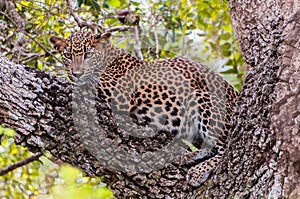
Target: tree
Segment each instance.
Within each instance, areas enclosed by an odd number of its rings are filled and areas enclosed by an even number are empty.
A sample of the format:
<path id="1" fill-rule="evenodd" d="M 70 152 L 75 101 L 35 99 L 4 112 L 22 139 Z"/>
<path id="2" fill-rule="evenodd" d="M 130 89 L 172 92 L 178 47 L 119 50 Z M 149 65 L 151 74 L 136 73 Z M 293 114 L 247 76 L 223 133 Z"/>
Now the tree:
<path id="1" fill-rule="evenodd" d="M 0 62 L 0 123 L 13 128 L 17 131 L 15 141 L 34 151 L 50 151 L 54 157 L 81 168 L 89 175 L 106 175 L 106 181 L 120 198 L 135 197 L 188 198 L 196 194 L 200 197 L 204 196 L 229 197 L 280 197 L 299 196 L 299 191 L 296 186 L 300 178 L 298 169 L 297 148 L 299 133 L 299 110 L 298 105 L 299 91 L 298 57 L 297 41 L 299 29 L 297 22 L 299 15 L 293 2 L 278 1 L 248 2 L 230 1 L 231 13 L 238 41 L 248 68 L 248 72 L 243 89 L 240 95 L 234 117 L 236 124 L 232 132 L 224 161 L 213 177 L 202 187 L 195 189 L 185 185 L 185 178 L 186 168 L 181 167 L 175 162 L 164 168 L 146 174 L 128 173 L 114 170 L 110 170 L 87 151 L 81 141 L 82 135 L 90 135 L 93 131 L 95 136 L 108 135 L 99 145 L 106 145 L 111 142 L 118 141 L 121 148 L 131 151 L 148 149 L 144 146 L 159 147 L 169 139 L 164 133 L 152 140 L 128 137 L 125 131 L 120 131 L 117 127 L 108 105 L 99 99 L 94 104 L 100 114 L 99 123 L 100 129 L 93 129 L 94 125 L 89 125 L 89 118 L 84 118 L 80 121 L 73 121 L 72 106 L 81 107 L 80 100 L 74 100 L 74 91 L 75 97 L 85 97 L 89 102 L 88 93 L 83 93 L 82 96 L 76 95 L 76 90 L 67 81 L 37 70 L 14 64 L 1 55 Z M 76 132 L 73 126 L 75 122 L 87 125 L 86 132 Z M 138 129 L 139 133 L 144 130 Z"/>
<path id="2" fill-rule="evenodd" d="M 300 51 L 296 48 L 299 37 L 299 26 L 296 22 L 299 18 L 298 5 L 291 1 L 279 1 L 253 2 L 230 1 L 231 14 L 238 41 L 246 63 L 248 67 L 248 71 L 242 91 L 239 98 L 235 116 L 236 123 L 224 161 L 214 178 L 217 179 L 208 186 L 208 191 L 212 196 L 252 198 L 262 197 L 279 198 L 299 198 L 299 171 L 297 154 L 300 150 L 295 146 L 299 145 L 299 123 L 299 82 L 300 78 L 298 70 L 300 64 L 296 61 Z"/>

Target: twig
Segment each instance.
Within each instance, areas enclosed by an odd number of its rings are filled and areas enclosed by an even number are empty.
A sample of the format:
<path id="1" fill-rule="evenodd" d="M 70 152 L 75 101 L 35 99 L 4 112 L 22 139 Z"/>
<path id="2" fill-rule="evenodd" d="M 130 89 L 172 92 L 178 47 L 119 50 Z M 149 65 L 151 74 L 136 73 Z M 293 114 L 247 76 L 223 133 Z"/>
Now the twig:
<path id="1" fill-rule="evenodd" d="M 116 26 L 118 27 L 113 27 L 106 30 L 105 32 L 114 32 L 119 31 L 120 32 L 130 30 L 134 30 L 134 27 L 132 26 Z"/>
<path id="2" fill-rule="evenodd" d="M 134 47 L 135 51 L 140 59 L 143 60 L 143 56 L 138 42 L 139 42 L 139 35 L 138 26 L 136 26 L 138 25 L 134 26 L 134 34 L 135 32 L 134 37 Z"/>
<path id="3" fill-rule="evenodd" d="M 62 63 L 62 61 L 55 57 L 53 53 L 51 52 L 57 52 L 55 51 L 50 51 L 37 41 L 32 36 L 26 32 L 24 32 L 26 35 L 27 36 L 32 40 L 40 47 L 47 53 L 54 57 L 58 62 Z"/>
<path id="4" fill-rule="evenodd" d="M 45 55 L 47 53 L 32 53 L 30 54 L 21 60 L 20 64 L 21 62 L 21 64 L 25 64 L 39 57 L 41 57 Z"/>
<path id="5" fill-rule="evenodd" d="M 93 32 L 96 32 L 98 25 L 96 23 L 92 22 L 88 23 L 87 21 L 82 20 L 76 12 L 75 13 L 72 7 L 72 4 L 70 0 L 67 0 L 68 7 L 69 11 L 69 14 L 73 16 L 79 27 L 87 27 L 91 28 Z"/>
<path id="6" fill-rule="evenodd" d="M 159 42 L 157 32 L 155 25 L 154 24 L 153 29 L 155 39 L 155 43 L 156 51 L 155 49 L 156 60 L 160 59 L 159 58 Z"/>
<path id="7" fill-rule="evenodd" d="M 0 170 L 0 176 L 1 176 L 11 171 L 13 171 L 13 170 L 25 165 L 29 163 L 39 159 L 43 154 L 41 153 L 37 153 L 30 157 L 22 160 L 16 163 L 5 168 Z"/>
<path id="8" fill-rule="evenodd" d="M 52 52 L 54 51 L 50 51 L 37 41 L 28 33 L 25 31 L 23 31 L 24 34 L 32 40 L 47 53 L 54 57 L 54 60 L 55 58 L 58 62 L 62 63 L 62 61 L 55 57 L 53 53 Z M 4 15 L 6 17 L 17 27 L 17 25 L 12 18 L 3 12 L 1 11 L 0 13 Z"/>
<path id="9" fill-rule="evenodd" d="M 0 51 L 3 52 L 5 51 L 10 53 L 11 49 L 3 45 L 1 45 L 1 49 L 4 49 L 2 50 Z"/>
<path id="10" fill-rule="evenodd" d="M 21 64 L 26 64 L 26 63 L 31 61 L 37 58 L 44 56 L 48 54 L 47 52 L 44 52 L 40 53 L 33 53 L 29 54 L 21 60 Z M 57 51 L 53 50 L 49 52 L 53 53 L 51 54 L 53 54 Z"/>

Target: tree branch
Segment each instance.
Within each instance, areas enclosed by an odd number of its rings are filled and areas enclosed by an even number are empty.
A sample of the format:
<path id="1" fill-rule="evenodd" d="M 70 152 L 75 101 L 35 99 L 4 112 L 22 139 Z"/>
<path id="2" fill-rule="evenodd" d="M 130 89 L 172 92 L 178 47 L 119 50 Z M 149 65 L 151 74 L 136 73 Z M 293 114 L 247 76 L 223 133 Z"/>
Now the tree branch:
<path id="1" fill-rule="evenodd" d="M 299 5 L 293 5 L 296 1 L 290 0 L 242 1 L 231 0 L 230 4 L 232 21 L 243 57 L 248 66 L 248 70 L 243 88 L 237 101 L 237 106 L 233 116 L 235 124 L 229 136 L 228 145 L 222 162 L 207 189 L 199 192 L 198 198 L 208 197 L 213 198 L 295 198 L 299 197 L 299 172 L 299 147 L 293 147 L 299 145 L 299 124 L 291 117 L 297 117 L 299 102 L 295 94 L 289 89 L 299 87 L 299 71 L 295 72 L 299 66 L 299 50 L 287 48 L 286 44 L 293 44 L 298 47 L 299 39 L 299 25 L 295 25 L 299 20 Z M 288 82 L 280 82 L 279 75 L 281 70 L 286 71 L 283 75 Z M 276 98 L 287 100 L 288 103 L 273 103 Z M 292 24 L 290 19 L 294 17 L 296 19 Z M 295 189 L 294 195 L 289 194 Z M 285 93 L 283 88 L 287 88 Z M 284 114 L 279 116 L 279 112 Z"/>
<path id="2" fill-rule="evenodd" d="M 49 55 L 51 54 L 46 53 L 48 52 L 44 52 L 42 53 L 34 53 L 26 54 L 26 56 L 21 60 L 21 64 L 25 64 L 31 61 L 43 56 Z M 56 52 L 57 51 L 53 50 L 49 52 L 52 54 L 50 55 L 52 55 L 56 53 Z"/>
<path id="3" fill-rule="evenodd" d="M 67 0 L 68 7 L 69 11 L 69 14 L 72 15 L 75 20 L 80 28 L 85 27 L 91 28 L 94 33 L 98 30 L 97 29 L 98 25 L 96 23 L 87 21 L 88 20 L 82 20 L 78 14 L 73 10 L 72 3 L 70 0 Z"/>
<path id="4" fill-rule="evenodd" d="M 155 133 L 150 130 L 136 125 L 113 113 L 110 106 L 99 96 L 95 95 L 95 85 L 88 84 L 78 85 L 71 84 L 65 80 L 37 70 L 12 63 L 0 54 L 0 123 L 4 126 L 12 128 L 16 130 L 15 142 L 24 146 L 33 152 L 43 150 L 51 153 L 54 158 L 80 168 L 89 176 L 104 176 L 107 184 L 111 186 L 117 197 L 122 198 L 141 198 L 149 197 L 154 198 L 160 196 L 164 198 L 190 198 L 194 193 L 195 189 L 187 185 L 185 178 L 188 168 L 180 166 L 177 158 L 187 147 L 180 142 L 174 142 L 174 138 L 163 132 Z M 117 125 L 122 123 L 122 129 Z"/>
<path id="5" fill-rule="evenodd" d="M 159 42 L 157 34 L 156 26 L 154 24 L 153 27 L 153 31 L 155 39 L 155 45 L 156 49 L 155 50 L 156 60 L 159 60 L 159 50 L 160 52 L 159 47 Z"/>
<path id="6" fill-rule="evenodd" d="M 34 38 L 24 30 L 22 33 L 24 34 L 32 40 L 40 47 L 48 54 L 53 56 L 58 62 L 62 63 L 63 62 L 54 56 L 55 51 L 49 51 L 45 46 L 41 44 Z M 12 18 L 6 14 L 0 11 L 0 13 L 1 13 L 7 17 L 16 27 L 18 26 Z M 21 51 L 18 56 L 17 64 L 18 62 L 19 64 L 20 59 Z M 15 44 L 15 46 L 19 46 L 19 44 Z M 21 64 L 23 63 L 25 62 L 21 62 Z M 12 60 L 16 61 L 15 59 Z M 15 51 L 13 50 L 12 50 L 13 52 Z M 8 50 L 7 52 L 9 52 Z"/>
<path id="7" fill-rule="evenodd" d="M 9 19 L 12 21 L 17 28 L 17 32 L 21 35 L 18 36 L 20 36 L 18 40 L 14 46 L 12 50 L 13 55 L 12 59 L 17 63 L 19 63 L 22 47 L 25 43 L 26 41 L 24 38 L 25 26 L 26 22 L 19 14 L 16 10 L 15 6 L 13 2 L 14 1 L 6 0 L 5 3 L 5 5 L 8 11 L 8 13 L 10 17 Z"/>
<path id="8" fill-rule="evenodd" d="M 43 154 L 42 153 L 39 153 L 35 154 L 30 157 L 20 161 L 3 169 L 0 170 L 0 176 L 4 175 L 9 172 L 14 170 L 15 169 L 16 169 L 32 162 L 39 159 Z"/>
<path id="9" fill-rule="evenodd" d="M 143 56 L 140 48 L 139 41 L 139 32 L 138 25 L 135 25 L 134 28 L 134 47 L 136 54 L 137 52 L 137 57 L 139 57 L 139 59 L 143 60 Z"/>
<path id="10" fill-rule="evenodd" d="M 16 10 L 15 6 L 14 5 L 13 1 L 7 0 L 5 0 L 5 5 L 8 11 L 9 16 L 13 19 L 13 21 L 16 26 L 18 31 L 22 32 L 25 31 L 25 26 L 26 22 L 24 18 L 22 18 Z"/>
<path id="11" fill-rule="evenodd" d="M 115 26 L 117 27 L 113 27 L 106 30 L 106 32 L 114 32 L 119 31 L 120 32 L 130 30 L 134 30 L 134 27 L 132 26 Z"/>

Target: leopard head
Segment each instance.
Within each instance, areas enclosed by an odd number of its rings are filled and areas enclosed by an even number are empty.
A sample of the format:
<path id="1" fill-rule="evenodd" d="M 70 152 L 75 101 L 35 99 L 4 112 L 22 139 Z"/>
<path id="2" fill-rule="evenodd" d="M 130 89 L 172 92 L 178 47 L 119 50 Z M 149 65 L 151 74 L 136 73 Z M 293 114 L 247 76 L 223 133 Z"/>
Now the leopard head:
<path id="1" fill-rule="evenodd" d="M 96 60 L 94 59 L 90 59 L 98 55 L 94 52 L 98 52 L 104 49 L 110 44 L 109 39 L 112 33 L 95 34 L 88 32 L 77 32 L 70 35 L 67 39 L 61 38 L 63 37 L 51 36 L 49 39 L 50 43 L 53 45 L 57 52 L 59 52 L 62 56 L 62 60 L 67 69 L 69 77 L 73 80 L 91 75 L 95 66 L 101 64 L 98 59 L 97 63 L 91 63 L 87 60 Z"/>

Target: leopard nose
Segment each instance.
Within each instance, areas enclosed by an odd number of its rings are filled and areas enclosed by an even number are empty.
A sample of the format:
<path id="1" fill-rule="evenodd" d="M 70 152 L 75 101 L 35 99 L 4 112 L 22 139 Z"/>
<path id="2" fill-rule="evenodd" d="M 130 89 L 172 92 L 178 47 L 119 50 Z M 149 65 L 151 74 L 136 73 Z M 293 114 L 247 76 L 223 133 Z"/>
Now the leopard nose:
<path id="1" fill-rule="evenodd" d="M 71 65 L 70 69 L 73 76 L 74 74 L 75 78 L 77 75 L 77 77 L 82 75 L 83 73 L 83 71 L 81 67 L 81 63 L 77 61 L 74 61 Z"/>
<path id="2" fill-rule="evenodd" d="M 72 74 L 76 77 L 82 76 L 83 75 L 83 71 L 79 70 L 75 71 L 73 71 Z"/>

